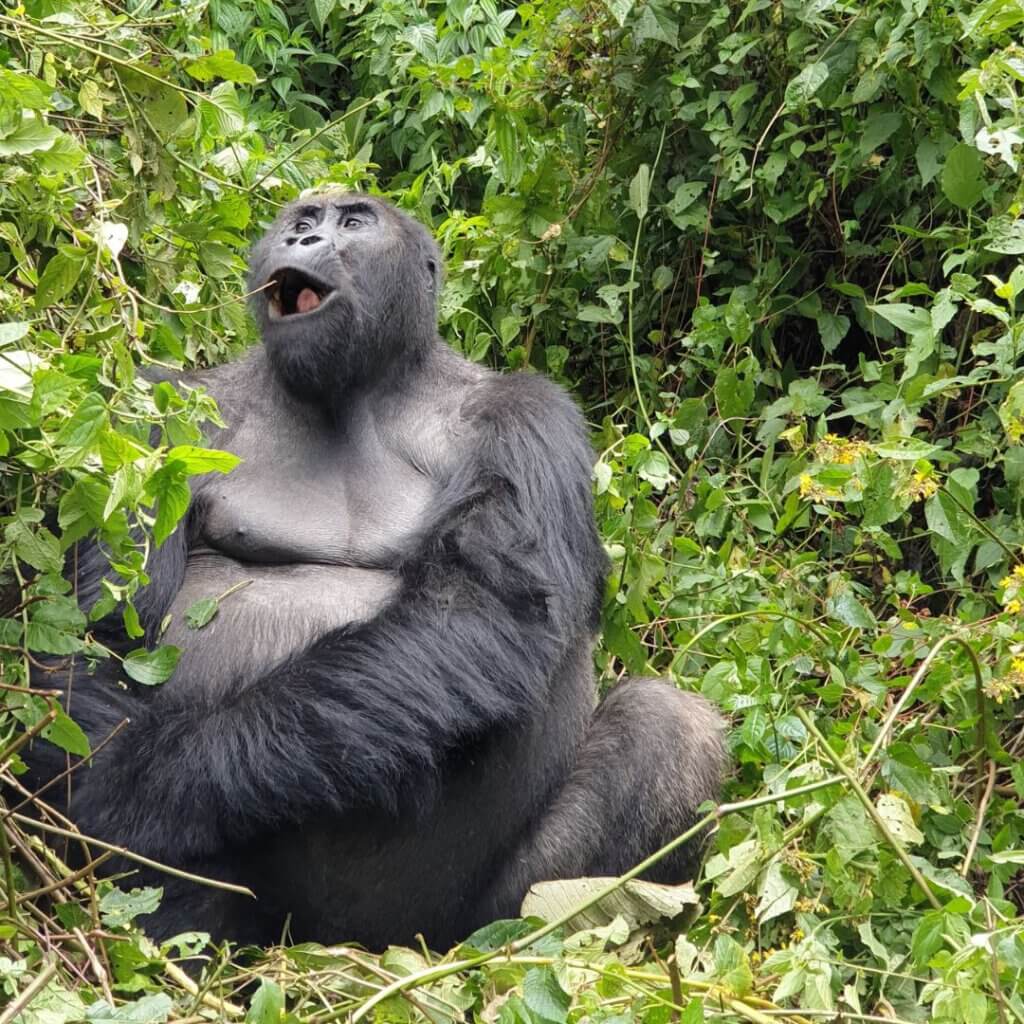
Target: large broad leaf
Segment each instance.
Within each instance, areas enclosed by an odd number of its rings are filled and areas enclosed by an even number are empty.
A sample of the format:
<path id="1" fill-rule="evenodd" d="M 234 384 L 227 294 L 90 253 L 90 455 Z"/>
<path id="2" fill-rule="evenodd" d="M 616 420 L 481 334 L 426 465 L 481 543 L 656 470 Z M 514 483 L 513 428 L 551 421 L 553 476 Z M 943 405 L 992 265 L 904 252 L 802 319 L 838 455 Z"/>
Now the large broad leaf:
<path id="1" fill-rule="evenodd" d="M 906 303 L 880 303 L 869 305 L 868 309 L 873 313 L 882 317 L 902 331 L 908 334 L 914 334 L 920 331 L 931 330 L 932 322 L 929 310 Z"/>
<path id="2" fill-rule="evenodd" d="M 643 163 L 639 167 L 630 184 L 629 188 L 630 206 L 641 221 L 646 215 L 651 184 L 651 176 L 649 164 Z"/>
<path id="3" fill-rule="evenodd" d="M 129 677 L 146 686 L 158 685 L 169 679 L 177 665 L 182 650 L 172 645 L 163 645 L 153 650 L 137 649 L 125 656 L 123 663 L 124 670 Z"/>
<path id="4" fill-rule="evenodd" d="M 0 139 L 0 156 L 10 156 L 25 155 L 51 148 L 62 133 L 57 129 L 36 118 L 27 118 L 12 132 Z"/>
<path id="5" fill-rule="evenodd" d="M 179 90 L 167 87 L 154 90 L 143 103 L 143 110 L 155 129 L 165 135 L 174 135 L 189 115 L 184 97 Z"/>
<path id="6" fill-rule="evenodd" d="M 136 1000 L 113 1007 L 103 999 L 89 1005 L 85 1017 L 88 1024 L 95 1022 L 115 1022 L 115 1024 L 163 1024 L 168 1018 L 173 1008 L 173 1003 L 169 995 L 163 992 L 144 996 Z"/>
<path id="7" fill-rule="evenodd" d="M 966 210 L 976 204 L 984 192 L 983 160 L 979 152 L 973 147 L 963 143 L 959 143 L 951 149 L 946 158 L 941 177 L 942 191 L 953 204 Z"/>
<path id="8" fill-rule="evenodd" d="M 222 82 L 200 101 L 199 105 L 204 124 L 210 133 L 216 138 L 228 138 L 241 133 L 245 125 L 245 116 L 233 84 L 229 82 Z"/>
<path id="9" fill-rule="evenodd" d="M 605 5 L 621 27 L 624 25 L 635 4 L 635 0 L 605 0 Z"/>
<path id="10" fill-rule="evenodd" d="M 833 618 L 850 627 L 868 630 L 876 629 L 877 622 L 873 614 L 856 596 L 851 586 L 839 577 L 832 580 L 833 592 L 826 598 L 826 612 Z"/>
<path id="11" fill-rule="evenodd" d="M 168 463 L 178 463 L 184 465 L 184 471 L 190 475 L 212 472 L 227 473 L 236 467 L 241 461 L 239 457 L 229 452 L 216 449 L 208 449 L 187 445 L 180 445 L 173 448 L 168 452 L 167 459 Z"/>
<path id="12" fill-rule="evenodd" d="M 224 49 L 197 59 L 186 64 L 185 69 L 194 78 L 205 83 L 216 78 L 242 84 L 255 84 L 258 79 L 253 68 L 236 60 L 233 50 Z"/>
<path id="13" fill-rule="evenodd" d="M 277 983 L 265 978 L 260 980 L 260 984 L 253 996 L 245 1019 L 247 1024 L 280 1024 L 285 1006 L 285 999 L 283 991 Z"/>
<path id="14" fill-rule="evenodd" d="M 79 726 L 62 710 L 58 710 L 57 716 L 53 723 L 43 730 L 42 734 L 45 739 L 66 751 L 77 756 L 86 757 L 90 755 L 90 746 L 87 736 Z"/>
<path id="15" fill-rule="evenodd" d="M 129 923 L 137 916 L 154 912 L 159 905 L 162 895 L 162 888 L 149 888 L 133 889 L 127 892 L 115 887 L 103 895 L 100 900 L 99 907 L 102 923 L 108 927 L 121 927 Z"/>
<path id="16" fill-rule="evenodd" d="M 660 921 L 673 919 L 690 908 L 699 907 L 700 903 L 691 883 L 672 886 L 634 879 L 627 882 L 592 906 L 574 915 L 566 924 L 567 930 L 573 932 L 602 927 L 621 917 L 632 930 Z M 567 880 L 543 882 L 532 885 L 520 908 L 523 916 L 535 916 L 547 921 L 556 920 L 593 897 L 612 882 L 613 878 L 582 878 Z"/>
<path id="17" fill-rule="evenodd" d="M 530 1010 L 534 1019 L 552 1024 L 563 1024 L 567 1019 L 571 997 L 561 986 L 553 969 L 547 966 L 531 968 L 523 979 L 523 1001 Z"/>
<path id="18" fill-rule="evenodd" d="M 817 61 L 807 66 L 788 83 L 785 93 L 785 104 L 790 107 L 803 106 L 809 101 L 827 80 L 829 76 L 828 65 L 823 61 Z"/>
<path id="19" fill-rule="evenodd" d="M 34 300 L 35 308 L 41 310 L 55 304 L 61 300 L 72 290 L 82 273 L 88 259 L 84 252 L 69 251 L 69 247 L 65 247 L 51 258 L 39 279 Z"/>

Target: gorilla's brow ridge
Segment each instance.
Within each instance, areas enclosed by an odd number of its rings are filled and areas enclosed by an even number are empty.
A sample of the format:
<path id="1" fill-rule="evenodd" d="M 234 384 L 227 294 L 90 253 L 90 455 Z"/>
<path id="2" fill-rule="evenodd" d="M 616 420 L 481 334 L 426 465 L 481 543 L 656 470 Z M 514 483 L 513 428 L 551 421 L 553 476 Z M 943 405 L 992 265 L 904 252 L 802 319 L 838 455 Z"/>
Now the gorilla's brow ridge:
<path id="1" fill-rule="evenodd" d="M 376 216 L 377 211 L 373 204 L 364 200 L 356 200 L 347 202 L 344 201 L 334 204 L 335 209 L 340 213 L 345 214 L 364 214 Z"/>

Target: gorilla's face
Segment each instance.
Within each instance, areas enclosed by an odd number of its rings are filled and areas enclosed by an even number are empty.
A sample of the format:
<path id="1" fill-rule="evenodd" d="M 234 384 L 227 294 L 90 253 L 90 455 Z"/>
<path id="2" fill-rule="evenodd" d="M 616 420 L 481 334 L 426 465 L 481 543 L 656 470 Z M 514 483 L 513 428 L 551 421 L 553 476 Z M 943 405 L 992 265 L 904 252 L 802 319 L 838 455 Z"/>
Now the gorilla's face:
<path id="1" fill-rule="evenodd" d="M 251 254 L 250 289 L 257 292 L 253 306 L 273 368 L 289 391 L 300 400 L 332 405 L 348 387 L 394 370 L 396 362 L 410 359 L 435 336 L 435 300 L 439 263 L 436 245 L 423 227 L 383 201 L 359 194 L 335 193 L 301 200 L 287 207 Z"/>

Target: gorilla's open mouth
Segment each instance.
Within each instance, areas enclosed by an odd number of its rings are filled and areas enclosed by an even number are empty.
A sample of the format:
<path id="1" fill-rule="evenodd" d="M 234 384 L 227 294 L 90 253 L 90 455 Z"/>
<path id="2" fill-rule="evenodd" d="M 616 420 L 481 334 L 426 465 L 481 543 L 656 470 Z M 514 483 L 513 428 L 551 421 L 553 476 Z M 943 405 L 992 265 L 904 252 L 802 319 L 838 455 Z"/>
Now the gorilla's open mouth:
<path id="1" fill-rule="evenodd" d="M 284 268 L 272 274 L 267 283 L 268 305 L 269 315 L 273 319 L 311 313 L 317 310 L 330 296 L 334 289 L 303 271 L 293 268 Z"/>

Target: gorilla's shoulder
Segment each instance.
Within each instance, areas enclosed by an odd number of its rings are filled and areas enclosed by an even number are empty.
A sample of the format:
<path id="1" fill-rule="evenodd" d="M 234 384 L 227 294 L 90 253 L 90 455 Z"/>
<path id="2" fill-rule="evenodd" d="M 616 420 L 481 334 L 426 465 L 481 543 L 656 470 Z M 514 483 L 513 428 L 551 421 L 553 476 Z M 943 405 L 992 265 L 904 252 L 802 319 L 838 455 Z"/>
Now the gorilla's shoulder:
<path id="1" fill-rule="evenodd" d="M 479 445 L 491 452 L 491 461 L 529 476 L 544 475 L 562 476 L 567 479 L 585 479 L 588 486 L 594 454 L 585 420 L 575 401 L 565 389 L 550 379 L 529 370 L 502 374 L 489 374 L 473 392 L 463 407 L 463 416 L 475 427 Z"/>
<path id="2" fill-rule="evenodd" d="M 587 433 L 584 419 L 575 401 L 563 387 L 543 375 L 529 371 L 490 374 L 475 391 L 467 404 L 465 411 L 482 425 L 526 427 L 544 434 L 551 432 L 556 440 L 567 435 L 586 438 Z"/>

